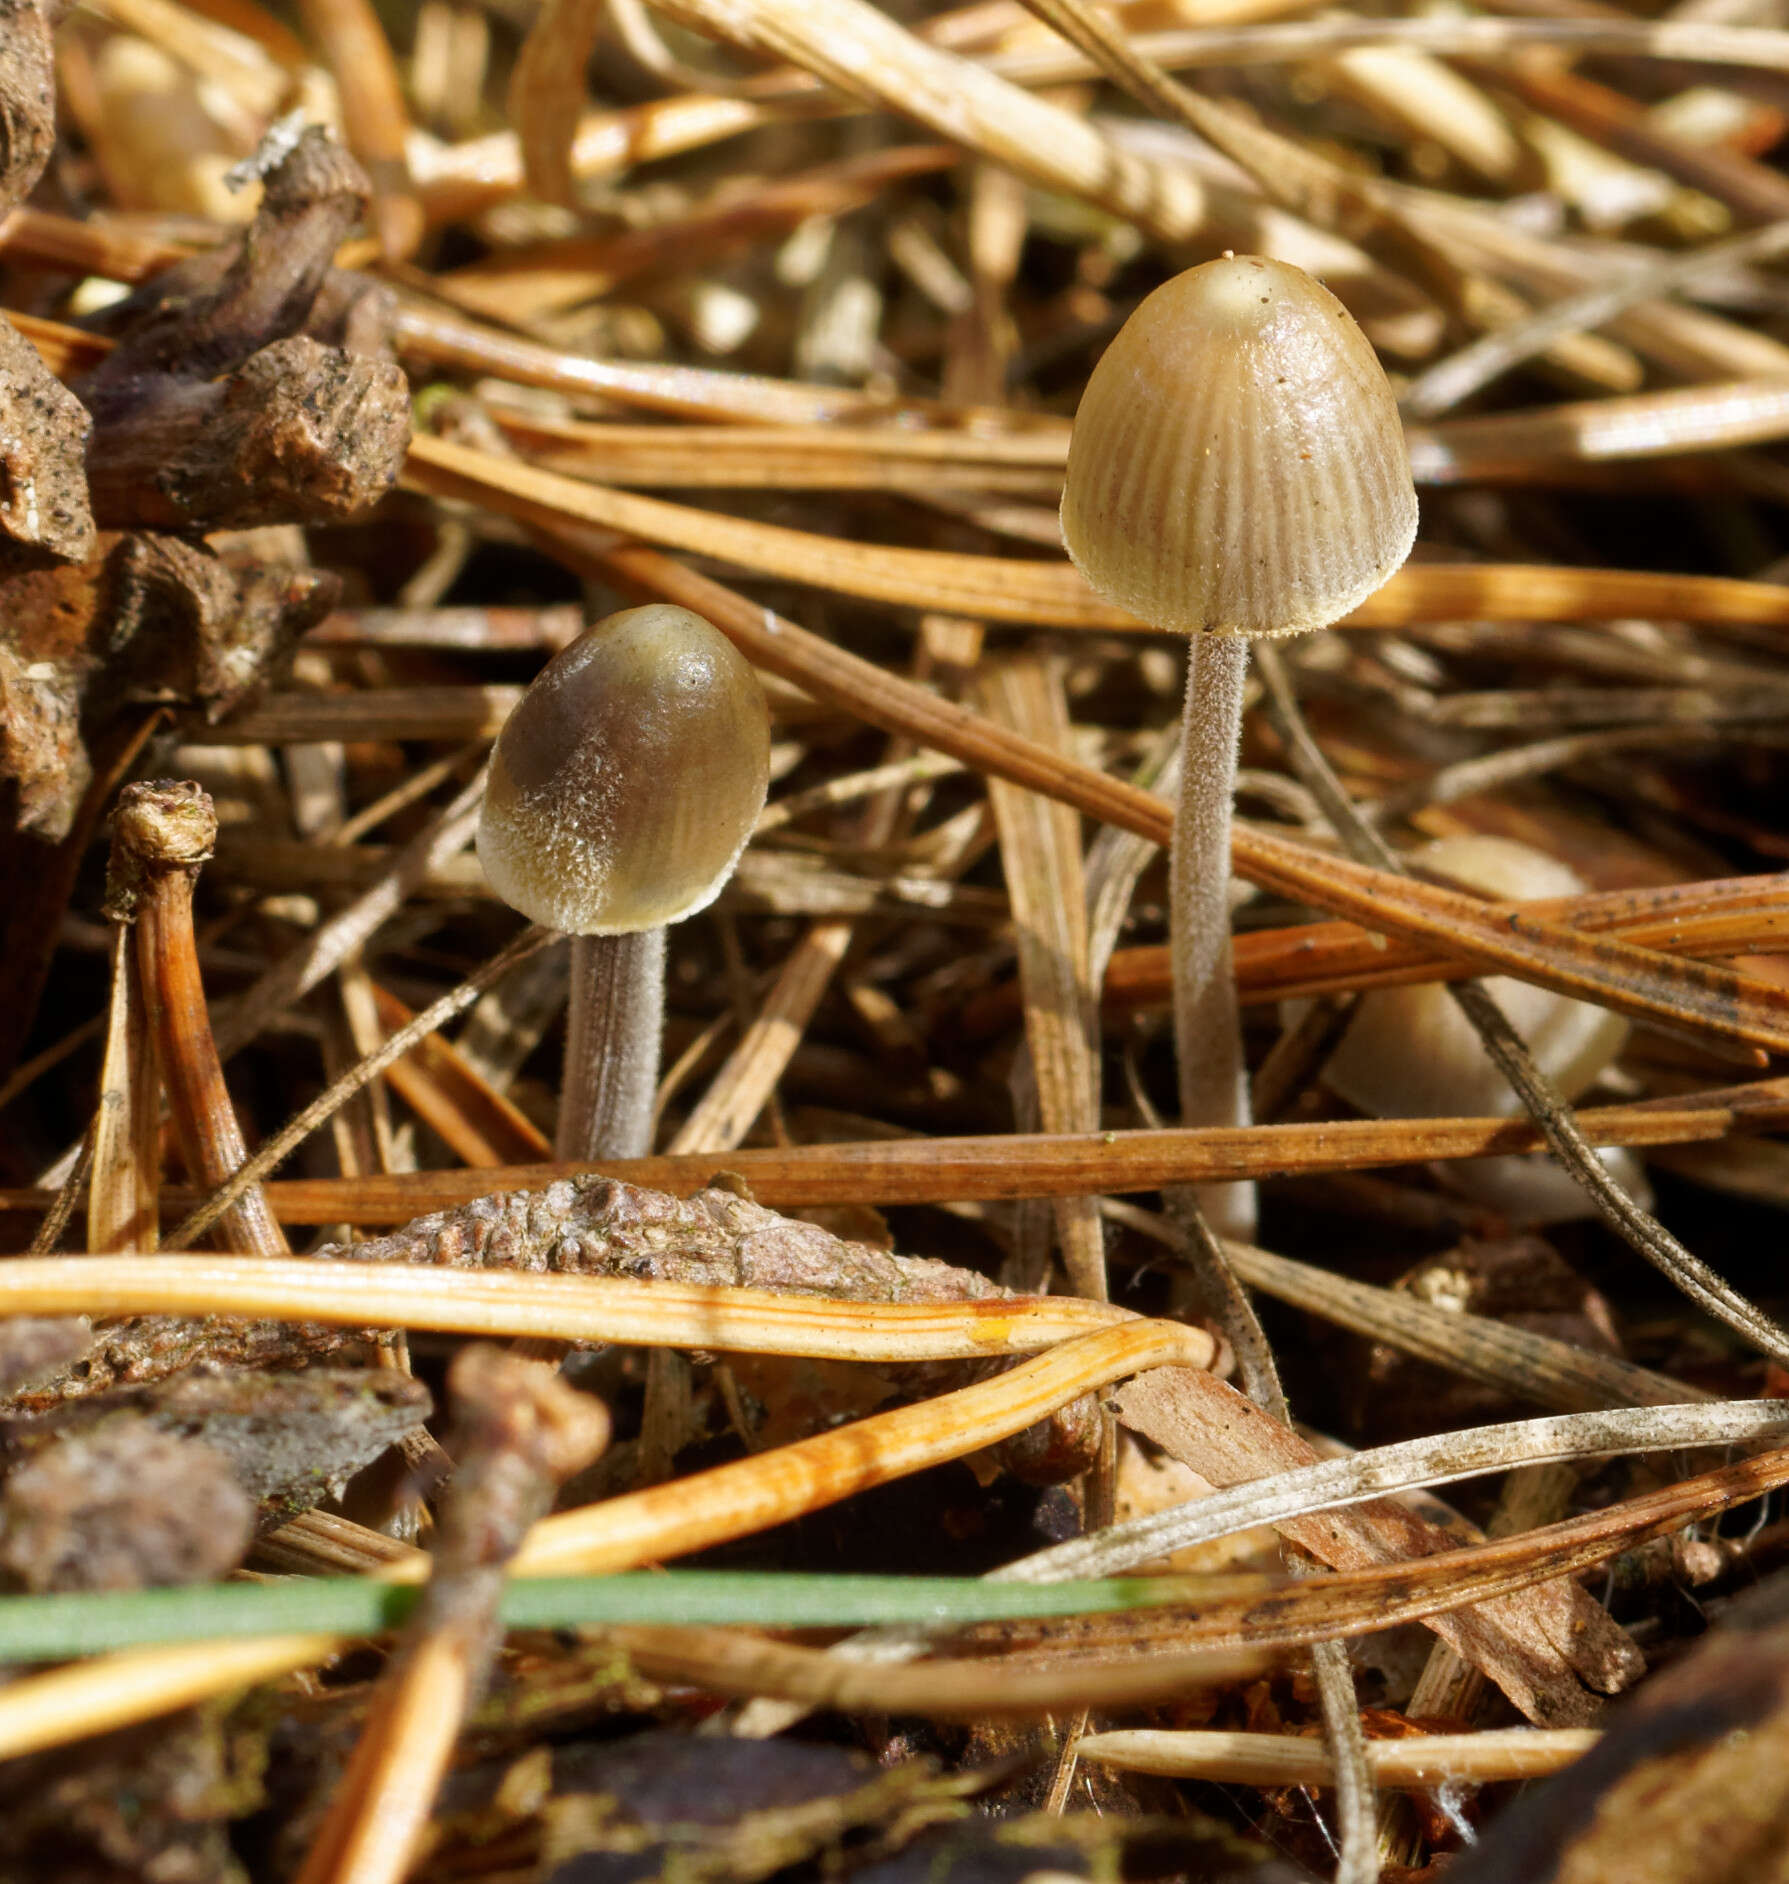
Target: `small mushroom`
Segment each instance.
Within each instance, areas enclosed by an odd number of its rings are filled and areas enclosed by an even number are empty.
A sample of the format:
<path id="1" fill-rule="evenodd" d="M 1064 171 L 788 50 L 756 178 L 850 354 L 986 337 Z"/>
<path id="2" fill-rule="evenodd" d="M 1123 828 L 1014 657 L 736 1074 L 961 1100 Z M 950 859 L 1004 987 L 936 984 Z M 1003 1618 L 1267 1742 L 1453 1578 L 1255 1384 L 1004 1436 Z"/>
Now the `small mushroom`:
<path id="1" fill-rule="evenodd" d="M 1445 987 L 1433 981 L 1367 992 L 1322 1071 L 1326 1085 L 1361 1111 L 1380 1118 L 1515 1116 L 1522 1104 Z M 1625 1018 L 1604 1008 L 1503 976 L 1485 984 L 1542 1069 L 1569 1100 L 1587 1090 L 1620 1052 L 1630 1031 Z M 1423 872 L 1503 902 L 1581 895 L 1586 886 L 1569 866 L 1528 845 L 1489 835 L 1458 835 L 1435 840 L 1410 854 L 1410 862 Z"/>
<path id="2" fill-rule="evenodd" d="M 764 804 L 768 786 L 769 714 L 750 664 L 716 628 L 686 608 L 657 604 L 616 613 L 592 626 L 543 668 L 497 739 L 476 845 L 485 874 L 498 896 L 530 919 L 573 935 L 571 997 L 557 1154 L 567 1160 L 639 1156 L 648 1152 L 664 1014 L 665 927 L 708 906 L 730 877 Z"/>
<path id="3" fill-rule="evenodd" d="M 1417 527 L 1415 492 L 1396 402 L 1370 345 L 1340 302 L 1298 267 L 1262 258 L 1229 255 L 1182 273 L 1143 300 L 1097 363 L 1081 400 L 1069 449 L 1061 522 L 1068 553 L 1099 594 L 1150 623 L 1191 636 L 1181 779 L 1170 858 L 1170 924 L 1176 1044 L 1183 1123 L 1190 1125 L 1247 1124 L 1248 1107 L 1229 927 L 1231 813 L 1249 637 L 1310 631 L 1339 619 L 1377 588 L 1405 561 Z M 1219 1229 L 1244 1237 L 1252 1231 L 1252 1200 L 1245 1185 L 1205 1186 L 1200 1198 Z"/>
<path id="4" fill-rule="evenodd" d="M 1376 1117 L 1515 1116 L 1521 1103 L 1459 1008 L 1440 983 L 1423 983 L 1365 993 L 1322 1072 L 1326 1085 L 1361 1111 Z M 1508 978 L 1495 977 L 1485 985 L 1528 1046 L 1538 1066 L 1570 1100 L 1588 1090 L 1620 1053 L 1630 1032 L 1627 1019 L 1606 1009 Z M 1580 895 L 1587 886 L 1568 865 L 1528 845 L 1495 836 L 1464 834 L 1435 840 L 1409 855 L 1421 872 L 1505 902 Z M 1583 1189 L 1544 1152 L 1463 1161 L 1446 1167 L 1447 1179 L 1461 1190 L 1524 1227 L 1593 1214 Z M 1626 1148 L 1606 1147 L 1596 1153 L 1619 1185 L 1649 1209 L 1650 1201 L 1642 1162 Z M 1287 1020 L 1296 1020 L 1306 1003 L 1286 1003 Z"/>

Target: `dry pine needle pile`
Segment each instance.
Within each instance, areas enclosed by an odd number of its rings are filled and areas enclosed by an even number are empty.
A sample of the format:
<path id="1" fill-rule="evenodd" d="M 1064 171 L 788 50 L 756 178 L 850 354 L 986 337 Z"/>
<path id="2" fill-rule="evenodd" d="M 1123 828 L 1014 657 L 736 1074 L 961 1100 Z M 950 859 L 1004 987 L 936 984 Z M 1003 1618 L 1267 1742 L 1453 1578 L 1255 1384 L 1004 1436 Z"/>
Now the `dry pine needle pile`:
<path id="1" fill-rule="evenodd" d="M 1789 1294 L 1782 1282 L 1789 1041 L 1789 21 L 1780 0 L 1346 11 L 1271 0 L 8 0 L 0 45 L 0 1880 L 52 1884 L 588 1884 L 591 1879 L 968 1884 L 1019 1878 L 1789 1884 Z"/>

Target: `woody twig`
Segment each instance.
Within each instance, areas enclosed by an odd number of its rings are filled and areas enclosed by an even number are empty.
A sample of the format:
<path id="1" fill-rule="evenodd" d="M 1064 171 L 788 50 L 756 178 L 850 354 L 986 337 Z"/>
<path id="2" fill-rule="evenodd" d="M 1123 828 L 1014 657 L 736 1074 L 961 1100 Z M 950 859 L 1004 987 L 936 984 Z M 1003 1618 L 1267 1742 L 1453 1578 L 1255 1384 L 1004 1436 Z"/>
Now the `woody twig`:
<path id="1" fill-rule="evenodd" d="M 107 907 L 114 921 L 134 923 L 136 964 L 157 1064 L 183 1157 L 193 1178 L 209 1188 L 223 1182 L 246 1159 L 246 1147 L 225 1083 L 206 1004 L 192 922 L 193 893 L 200 868 L 213 852 L 218 822 L 208 794 L 191 782 L 159 781 L 126 786 L 115 814 Z M 242 1194 L 219 1221 L 219 1236 L 225 1247 L 242 1254 L 289 1254 L 289 1245 L 258 1187 Z"/>

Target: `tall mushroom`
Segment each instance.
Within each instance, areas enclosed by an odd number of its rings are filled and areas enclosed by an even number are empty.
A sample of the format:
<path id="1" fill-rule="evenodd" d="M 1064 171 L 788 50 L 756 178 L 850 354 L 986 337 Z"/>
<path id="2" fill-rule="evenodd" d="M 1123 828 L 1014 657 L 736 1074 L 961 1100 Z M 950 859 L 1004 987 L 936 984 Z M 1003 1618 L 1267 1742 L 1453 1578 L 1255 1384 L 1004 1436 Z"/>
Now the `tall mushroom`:
<path id="1" fill-rule="evenodd" d="M 648 1152 L 664 1015 L 665 927 L 709 905 L 729 878 L 764 805 L 768 784 L 769 716 L 763 693 L 749 664 L 717 629 L 688 609 L 658 603 L 617 613 L 593 625 L 542 669 L 497 739 L 476 845 L 485 874 L 499 896 L 530 919 L 573 935 L 571 998 L 556 1154 L 567 1160 L 639 1156 Z"/>
<path id="2" fill-rule="evenodd" d="M 1230 831 L 1249 637 L 1308 631 L 1334 622 L 1380 586 L 1407 557 L 1416 529 L 1416 496 L 1393 395 L 1371 347 L 1340 302 L 1298 267 L 1262 258 L 1227 256 L 1184 272 L 1143 300 L 1090 375 L 1073 427 L 1062 508 L 1062 531 L 1070 556 L 1100 595 L 1151 624 L 1191 635 L 1183 758 L 1170 861 L 1170 926 L 1177 1061 L 1183 1122 L 1189 1125 L 1247 1124 L 1248 1106 L 1230 942 Z M 1216 1186 L 1204 1201 L 1220 1227 L 1242 1236 L 1252 1230 L 1252 1205 L 1244 1186 Z"/>

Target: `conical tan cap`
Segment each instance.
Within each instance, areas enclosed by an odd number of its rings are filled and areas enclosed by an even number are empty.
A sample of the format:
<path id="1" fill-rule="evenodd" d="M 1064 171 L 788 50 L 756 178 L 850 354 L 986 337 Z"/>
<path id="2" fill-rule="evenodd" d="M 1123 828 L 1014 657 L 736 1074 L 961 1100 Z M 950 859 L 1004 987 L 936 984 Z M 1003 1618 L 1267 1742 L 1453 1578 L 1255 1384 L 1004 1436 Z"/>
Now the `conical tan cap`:
<path id="1" fill-rule="evenodd" d="M 723 634 L 690 610 L 659 603 L 618 613 L 594 625 L 551 661 L 526 691 L 497 739 L 477 839 L 479 859 L 496 894 L 533 921 L 574 934 L 624 934 L 678 921 L 711 903 L 730 876 L 767 797 L 770 734 L 767 704 L 753 670 Z"/>
<path id="2" fill-rule="evenodd" d="M 1189 270 L 1155 291 L 1133 313 L 1096 366 L 1081 401 L 1070 445 L 1062 510 L 1063 535 L 1071 558 L 1103 598 L 1160 627 L 1259 636 L 1310 630 L 1337 620 L 1380 586 L 1405 561 L 1417 528 L 1416 500 L 1401 423 L 1389 385 L 1372 348 L 1342 304 L 1310 276 L 1292 265 L 1254 257 L 1227 257 Z"/>

